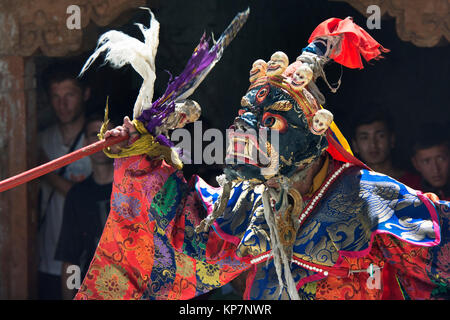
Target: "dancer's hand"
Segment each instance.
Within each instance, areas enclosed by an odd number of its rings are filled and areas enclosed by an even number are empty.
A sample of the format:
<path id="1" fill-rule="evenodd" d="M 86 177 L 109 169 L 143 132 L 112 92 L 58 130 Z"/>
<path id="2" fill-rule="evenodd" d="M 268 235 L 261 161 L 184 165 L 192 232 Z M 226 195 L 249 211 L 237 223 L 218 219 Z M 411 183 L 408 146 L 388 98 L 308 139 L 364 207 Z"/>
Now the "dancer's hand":
<path id="1" fill-rule="evenodd" d="M 104 137 L 106 139 L 110 137 L 127 136 L 128 134 L 129 138 L 128 141 L 123 141 L 110 147 L 110 153 L 117 153 L 121 150 L 119 149 L 131 144 L 139 137 L 139 133 L 127 115 L 126 117 L 125 115 L 123 125 L 118 126 L 113 129 L 106 131 Z"/>

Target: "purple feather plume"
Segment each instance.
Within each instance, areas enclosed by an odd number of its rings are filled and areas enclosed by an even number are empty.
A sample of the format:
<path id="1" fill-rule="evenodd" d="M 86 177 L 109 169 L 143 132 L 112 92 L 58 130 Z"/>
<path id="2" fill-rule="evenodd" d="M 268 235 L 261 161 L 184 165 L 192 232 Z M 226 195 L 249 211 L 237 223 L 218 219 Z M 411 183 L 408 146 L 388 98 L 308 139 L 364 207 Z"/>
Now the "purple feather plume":
<path id="1" fill-rule="evenodd" d="M 137 119 L 143 123 L 150 134 L 155 134 L 155 129 L 162 124 L 164 120 L 175 110 L 175 102 L 189 97 L 210 71 L 221 57 L 224 49 L 231 41 L 247 20 L 249 13 L 249 8 L 245 11 L 238 14 L 233 20 L 212 48 L 209 47 L 208 39 L 203 35 L 198 45 L 194 51 L 185 68 L 179 76 L 174 79 L 170 79 L 165 92 L 162 97 L 153 102 L 151 108 L 144 110 Z M 158 135 L 157 139 L 162 145 L 174 144 L 165 137 L 160 139 Z"/>

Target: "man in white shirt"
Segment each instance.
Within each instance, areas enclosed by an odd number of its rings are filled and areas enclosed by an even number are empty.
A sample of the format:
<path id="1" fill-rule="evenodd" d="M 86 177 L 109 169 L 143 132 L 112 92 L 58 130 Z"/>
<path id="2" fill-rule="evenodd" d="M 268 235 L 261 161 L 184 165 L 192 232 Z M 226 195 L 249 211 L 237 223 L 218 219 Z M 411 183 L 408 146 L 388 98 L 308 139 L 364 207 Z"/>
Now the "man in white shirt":
<path id="1" fill-rule="evenodd" d="M 44 163 L 69 153 L 84 146 L 84 139 L 83 130 L 85 119 L 85 102 L 90 98 L 90 89 L 76 78 L 78 68 L 70 64 L 51 66 L 46 73 L 46 86 L 49 100 L 57 118 L 57 123 L 44 130 L 39 137 L 41 162 Z M 56 247 L 59 238 L 63 215 L 63 207 L 66 194 L 73 184 L 86 178 L 91 173 L 91 166 L 89 158 L 84 158 L 43 177 L 43 182 L 41 186 L 41 199 L 39 233 L 39 299 L 61 299 L 60 281 L 61 271 L 61 262 L 54 259 Z"/>

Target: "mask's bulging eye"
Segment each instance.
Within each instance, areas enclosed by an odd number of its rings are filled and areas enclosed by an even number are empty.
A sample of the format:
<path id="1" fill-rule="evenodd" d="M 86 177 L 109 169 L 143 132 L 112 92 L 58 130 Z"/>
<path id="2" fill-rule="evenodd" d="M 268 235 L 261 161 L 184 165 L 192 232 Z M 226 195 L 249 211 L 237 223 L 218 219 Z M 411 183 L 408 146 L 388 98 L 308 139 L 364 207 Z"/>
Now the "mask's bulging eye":
<path id="1" fill-rule="evenodd" d="M 262 122 L 263 126 L 271 129 L 272 130 L 276 130 L 282 133 L 286 132 L 288 127 L 286 119 L 280 115 L 267 112 L 263 115 Z"/>
<path id="2" fill-rule="evenodd" d="M 266 88 L 262 88 L 259 92 L 258 90 L 257 97 L 260 98 L 267 96 L 268 90 Z"/>
<path id="3" fill-rule="evenodd" d="M 275 122 L 275 118 L 271 116 L 267 117 L 266 117 L 264 121 L 264 126 L 267 127 L 272 127 Z"/>
<path id="4" fill-rule="evenodd" d="M 263 87 L 259 89 L 259 90 L 256 94 L 255 98 L 257 103 L 262 103 L 267 96 L 269 92 L 270 87 L 267 85 Z"/>

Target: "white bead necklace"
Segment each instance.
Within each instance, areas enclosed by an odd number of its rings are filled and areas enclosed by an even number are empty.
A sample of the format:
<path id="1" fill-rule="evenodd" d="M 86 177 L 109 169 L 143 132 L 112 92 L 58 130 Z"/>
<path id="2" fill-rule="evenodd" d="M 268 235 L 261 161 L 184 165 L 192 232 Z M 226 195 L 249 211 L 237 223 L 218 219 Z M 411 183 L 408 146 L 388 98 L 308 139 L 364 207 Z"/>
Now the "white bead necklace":
<path id="1" fill-rule="evenodd" d="M 305 208 L 300 215 L 298 221 L 300 225 L 301 227 L 301 225 L 308 216 L 317 205 L 319 201 L 331 185 L 342 173 L 345 169 L 346 169 L 353 165 L 350 163 L 345 163 L 335 171 L 321 187 L 312 200 L 307 204 Z"/>

